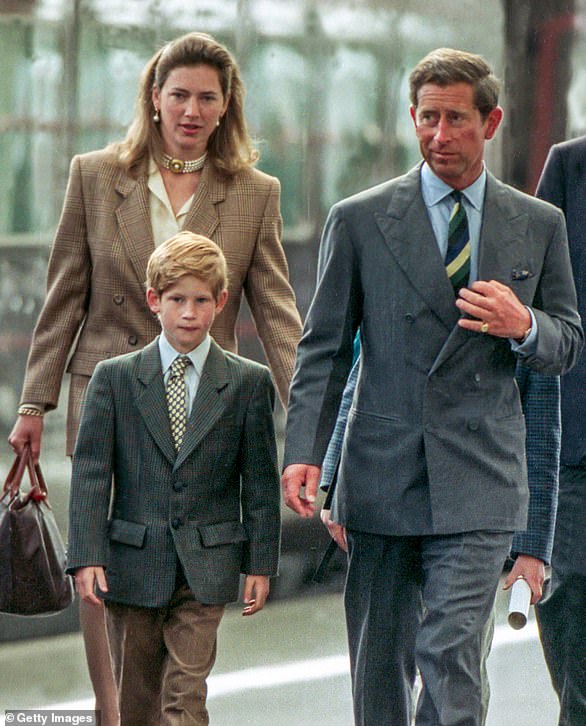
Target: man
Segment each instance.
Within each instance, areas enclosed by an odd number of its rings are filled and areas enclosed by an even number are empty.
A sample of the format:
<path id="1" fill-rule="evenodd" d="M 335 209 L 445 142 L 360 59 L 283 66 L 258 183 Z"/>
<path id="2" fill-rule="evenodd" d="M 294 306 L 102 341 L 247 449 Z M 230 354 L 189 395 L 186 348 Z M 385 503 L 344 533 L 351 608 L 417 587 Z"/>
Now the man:
<path id="1" fill-rule="evenodd" d="M 543 375 L 519 363 L 516 373 L 526 427 L 526 449 L 529 501 L 526 530 L 514 535 L 511 550 L 513 564 L 502 587 L 509 589 L 519 577 L 525 579 L 532 591 L 531 604 L 537 604 L 541 599 L 545 574 L 545 566 L 551 563 L 558 494 L 558 474 L 561 431 L 560 412 L 560 382 L 557 376 Z M 321 512 L 321 519 L 338 546 L 347 552 L 348 548 L 345 527 L 332 520 L 331 511 L 346 426 L 358 378 L 359 364 L 358 359 L 353 365 L 346 384 L 335 425 L 321 468 L 320 485 L 327 493 Z M 481 676 L 482 698 L 482 716 L 479 726 L 486 723 L 490 694 L 486 662 L 490 652 L 494 630 L 495 613 L 494 609 L 485 631 Z M 329 561 L 332 551 L 329 547 L 323 562 Z"/>
<path id="2" fill-rule="evenodd" d="M 537 613 L 545 658 L 560 702 L 559 724 L 566 726 L 583 726 L 586 722 L 586 357 L 583 353 L 573 370 L 561 378 L 562 438 L 559 501 L 552 562 L 551 592 L 538 608 Z M 536 194 L 561 208 L 566 218 L 571 259 L 577 291 L 579 312 L 584 320 L 586 316 L 586 136 L 551 147 Z"/>
<path id="3" fill-rule="evenodd" d="M 349 556 L 345 603 L 350 652 L 355 722 L 366 726 L 409 726 L 412 714 L 412 689 L 417 666 L 424 684 L 417 708 L 417 724 L 477 726 L 481 719 L 482 641 L 513 532 L 525 529 L 528 496 L 524 450 L 525 428 L 514 374 L 517 358 L 534 369 L 555 375 L 572 366 L 583 342 L 572 279 L 563 216 L 550 206 L 503 185 L 483 168 L 484 143 L 493 137 L 502 119 L 496 78 L 480 56 L 443 48 L 422 59 L 410 76 L 412 115 L 424 162 L 410 173 L 334 205 L 326 224 L 320 255 L 321 275 L 300 345 L 289 405 L 283 486 L 286 503 L 302 516 L 312 516 L 320 469 L 351 364 L 355 331 L 360 327 L 362 363 L 340 463 L 333 518 L 346 528 Z M 455 264 L 444 262 L 459 246 Z M 462 194 L 452 202 L 453 190 Z"/>

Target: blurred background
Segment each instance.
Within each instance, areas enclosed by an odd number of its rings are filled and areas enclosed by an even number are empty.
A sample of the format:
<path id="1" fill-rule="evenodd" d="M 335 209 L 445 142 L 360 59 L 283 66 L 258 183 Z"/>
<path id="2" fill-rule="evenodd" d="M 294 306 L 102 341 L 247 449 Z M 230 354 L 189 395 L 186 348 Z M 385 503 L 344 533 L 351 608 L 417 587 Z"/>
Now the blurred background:
<path id="1" fill-rule="evenodd" d="M 281 179 L 285 248 L 300 309 L 305 314 L 313 289 L 320 230 L 329 206 L 342 197 L 407 170 L 420 158 L 408 111 L 407 73 L 431 48 L 450 45 L 482 54 L 505 82 L 502 100 L 506 121 L 496 140 L 488 146 L 487 164 L 499 178 L 532 193 L 551 143 L 586 132 L 586 0 L 178 0 L 0 0 L 0 429 L 0 440 L 5 441 L 14 421 L 32 329 L 43 300 L 47 257 L 63 200 L 70 158 L 76 153 L 95 149 L 123 136 L 132 114 L 139 72 L 157 47 L 183 32 L 198 30 L 213 34 L 236 54 L 247 88 L 246 115 L 261 152 L 259 168 Z M 281 575 L 274 588 L 273 605 L 285 620 L 296 603 L 338 602 L 344 571 L 343 557 L 337 555 L 322 586 L 309 584 L 327 537 L 317 522 L 298 521 L 285 513 Z M 64 404 L 47 417 L 42 462 L 57 518 L 65 536 L 69 467 L 64 452 Z M 8 644 L 67 633 L 78 634 L 76 606 L 56 617 L 24 619 L 0 615 L 0 642 Z M 249 313 L 243 309 L 239 326 L 240 353 L 263 360 Z M 0 473 L 4 478 L 12 458 L 7 444 L 0 447 Z M 336 610 L 340 651 L 344 648 L 341 613 Z M 6 706 L 0 677 L 0 708 Z M 522 724 L 514 719 L 494 724 Z M 276 413 L 282 431 L 283 411 Z"/>

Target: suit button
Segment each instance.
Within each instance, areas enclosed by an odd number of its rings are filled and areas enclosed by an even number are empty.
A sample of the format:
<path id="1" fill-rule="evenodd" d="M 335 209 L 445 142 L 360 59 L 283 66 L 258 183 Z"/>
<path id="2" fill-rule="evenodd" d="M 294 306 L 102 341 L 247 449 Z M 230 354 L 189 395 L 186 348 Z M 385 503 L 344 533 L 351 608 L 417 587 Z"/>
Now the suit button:
<path id="1" fill-rule="evenodd" d="M 412 314 L 406 314 L 405 317 L 406 322 L 410 324 L 414 323 L 415 318 L 414 317 Z"/>
<path id="2" fill-rule="evenodd" d="M 426 423 L 428 424 L 425 424 L 425 431 L 428 433 L 433 433 L 435 429 L 434 425 L 430 423 Z"/>
<path id="3" fill-rule="evenodd" d="M 469 430 L 473 431 L 477 431 L 479 428 L 479 424 L 478 420 L 473 419 L 468 422 L 468 426 Z"/>
<path id="4" fill-rule="evenodd" d="M 177 529 L 182 526 L 183 522 L 183 520 L 179 517 L 177 517 L 172 520 L 171 525 L 173 529 Z"/>
<path id="5" fill-rule="evenodd" d="M 475 373 L 473 377 L 473 378 L 476 384 L 481 382 L 481 377 L 480 373 Z"/>
<path id="6" fill-rule="evenodd" d="M 134 335 L 132 335 L 128 337 L 128 343 L 133 346 L 135 346 L 138 342 L 138 337 Z"/>
<path id="7" fill-rule="evenodd" d="M 120 305 L 123 304 L 125 299 L 124 296 L 125 295 L 118 294 L 120 295 L 116 295 L 113 297 L 113 301 L 116 305 Z"/>
<path id="8" fill-rule="evenodd" d="M 183 487 L 184 486 L 182 482 L 178 481 L 174 481 L 176 482 L 173 482 L 173 487 L 174 491 L 178 492 L 182 491 Z"/>

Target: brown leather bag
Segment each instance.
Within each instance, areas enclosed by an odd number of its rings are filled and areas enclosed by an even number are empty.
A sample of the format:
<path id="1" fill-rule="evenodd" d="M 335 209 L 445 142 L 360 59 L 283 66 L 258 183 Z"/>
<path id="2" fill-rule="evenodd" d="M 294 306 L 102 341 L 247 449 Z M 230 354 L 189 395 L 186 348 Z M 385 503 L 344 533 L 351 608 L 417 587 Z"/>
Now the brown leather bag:
<path id="1" fill-rule="evenodd" d="M 70 605 L 74 597 L 74 588 L 72 578 L 65 574 L 65 548 L 47 497 L 47 488 L 39 465 L 33 464 L 28 445 L 21 455 L 17 456 L 7 476 L 0 502 L 0 612 L 22 615 L 35 615 L 57 613 Z M 26 493 L 20 489 L 25 468 L 29 472 L 30 488 Z"/>

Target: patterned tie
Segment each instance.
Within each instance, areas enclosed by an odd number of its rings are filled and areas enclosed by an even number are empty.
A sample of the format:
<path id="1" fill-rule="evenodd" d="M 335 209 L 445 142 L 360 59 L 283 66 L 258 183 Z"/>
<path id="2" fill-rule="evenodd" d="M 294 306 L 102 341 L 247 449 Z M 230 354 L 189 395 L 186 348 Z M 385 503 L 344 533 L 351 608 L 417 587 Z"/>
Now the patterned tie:
<path id="1" fill-rule="evenodd" d="M 191 363 L 190 357 L 184 355 L 180 355 L 175 358 L 171 365 L 170 372 L 166 387 L 166 393 L 171 429 L 176 450 L 178 451 L 182 444 L 186 428 L 187 415 L 186 398 L 185 370 Z"/>
<path id="2" fill-rule="evenodd" d="M 454 190 L 450 195 L 454 201 L 454 206 L 451 213 L 448 230 L 448 245 L 445 260 L 447 273 L 456 294 L 460 289 L 468 284 L 470 268 L 470 244 L 467 215 L 461 200 L 461 192 Z"/>

